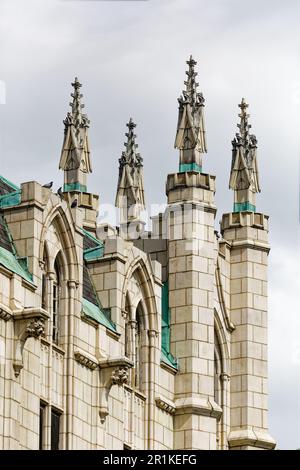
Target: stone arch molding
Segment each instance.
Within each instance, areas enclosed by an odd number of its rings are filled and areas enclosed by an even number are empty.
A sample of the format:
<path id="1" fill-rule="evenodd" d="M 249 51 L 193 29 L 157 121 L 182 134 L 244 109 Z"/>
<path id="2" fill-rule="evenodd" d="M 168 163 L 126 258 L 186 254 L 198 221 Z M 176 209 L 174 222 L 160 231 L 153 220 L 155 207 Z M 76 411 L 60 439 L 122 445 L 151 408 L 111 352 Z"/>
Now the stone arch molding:
<path id="1" fill-rule="evenodd" d="M 132 319 L 139 304 L 141 303 L 144 314 L 144 326 L 146 331 L 153 331 L 158 332 L 158 314 L 155 301 L 152 269 L 150 257 L 134 256 L 129 254 L 129 258 L 127 262 L 127 267 L 122 290 L 123 294 L 121 307 L 123 316 L 125 322 L 127 314 Z M 127 383 L 129 376 L 129 370 L 134 366 L 133 362 L 124 356 L 124 357 L 108 359 L 102 359 L 99 363 L 101 381 L 100 390 L 100 405 L 99 412 L 101 423 L 104 423 L 108 413 L 108 399 L 111 388 L 114 384 L 119 384 Z M 128 300 L 130 307 L 129 312 L 126 311 L 126 300 Z M 134 287 L 133 291 L 130 295 L 130 284 Z"/>
<path id="2" fill-rule="evenodd" d="M 60 204 L 53 207 L 48 213 L 45 220 L 41 234 L 39 249 L 39 256 L 40 266 L 43 266 L 43 255 L 45 246 L 49 259 L 49 264 L 48 269 L 53 271 L 55 258 L 59 252 L 63 262 L 63 274 L 65 279 L 69 281 L 74 281 L 79 284 L 79 278 L 78 259 L 75 242 L 72 216 L 69 210 L 64 210 L 61 204 Z"/>
<path id="3" fill-rule="evenodd" d="M 122 293 L 123 291 L 122 302 L 122 313 L 125 319 L 128 314 L 131 320 L 134 320 L 133 316 L 139 303 L 141 303 L 144 314 L 144 320 L 145 330 L 150 331 L 155 331 L 158 335 L 159 327 L 158 311 L 155 298 L 154 279 L 150 256 L 145 255 L 145 258 L 139 255 L 131 258 L 128 261 L 126 273 L 123 284 Z M 130 310 L 128 313 L 126 310 L 126 299 L 129 299 Z"/>
<path id="4" fill-rule="evenodd" d="M 40 236 L 39 253 L 38 251 L 40 269 L 44 269 L 44 250 L 46 251 L 47 259 L 47 270 L 54 271 L 54 262 L 59 252 L 62 262 L 62 272 L 63 276 L 66 281 L 75 281 L 78 285 L 79 279 L 78 260 L 73 232 L 73 222 L 71 213 L 68 209 L 64 210 L 61 204 L 48 208 Z M 13 366 L 16 378 L 23 368 L 23 354 L 26 341 L 30 338 L 38 338 L 45 332 L 45 321 L 49 319 L 48 313 L 41 308 L 26 308 L 21 312 L 16 313 L 14 317 L 15 341 Z"/>

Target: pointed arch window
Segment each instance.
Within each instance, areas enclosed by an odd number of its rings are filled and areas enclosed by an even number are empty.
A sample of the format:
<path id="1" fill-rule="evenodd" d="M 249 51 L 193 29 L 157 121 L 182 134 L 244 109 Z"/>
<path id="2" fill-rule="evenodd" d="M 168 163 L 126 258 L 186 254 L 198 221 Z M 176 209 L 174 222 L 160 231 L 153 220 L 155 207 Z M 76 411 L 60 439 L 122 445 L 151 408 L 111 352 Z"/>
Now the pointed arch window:
<path id="1" fill-rule="evenodd" d="M 135 337 L 135 349 L 134 380 L 134 384 L 135 388 L 140 390 L 142 386 L 143 369 L 142 356 L 143 343 L 142 342 L 142 336 L 144 327 L 143 324 L 143 312 L 142 307 L 140 302 L 136 310 Z"/>
<path id="2" fill-rule="evenodd" d="M 48 289 L 47 282 L 48 262 L 48 258 L 46 250 L 46 248 L 44 247 L 42 269 L 43 269 L 42 276 L 42 288 L 41 297 L 42 295 L 41 307 L 46 310 L 47 310 L 48 304 L 47 299 Z"/>
<path id="3" fill-rule="evenodd" d="M 131 344 L 130 326 L 129 322 L 130 310 L 130 306 L 128 296 L 126 296 L 125 313 L 125 334 L 124 339 L 125 345 L 124 349 L 125 357 L 131 359 L 131 347 L 130 342 Z"/>
<path id="4" fill-rule="evenodd" d="M 58 343 L 59 331 L 59 315 L 60 293 L 60 273 L 58 261 L 58 258 L 56 258 L 54 265 L 53 289 L 52 292 L 52 338 L 53 342 Z"/>
<path id="5" fill-rule="evenodd" d="M 224 444 L 223 439 L 222 432 L 224 421 L 224 384 L 223 377 L 224 369 L 223 358 L 219 340 L 219 339 L 217 334 L 215 330 L 214 341 L 215 345 L 214 354 L 214 400 L 217 405 L 221 408 L 222 412 L 219 417 L 217 421 L 217 431 L 216 435 L 217 445 L 217 449 L 219 450 L 223 449 Z"/>
<path id="6" fill-rule="evenodd" d="M 222 384 L 221 380 L 222 368 L 222 361 L 221 352 L 217 336 L 215 333 L 215 343 L 214 364 L 214 401 L 219 405 L 221 405 L 221 398 Z"/>

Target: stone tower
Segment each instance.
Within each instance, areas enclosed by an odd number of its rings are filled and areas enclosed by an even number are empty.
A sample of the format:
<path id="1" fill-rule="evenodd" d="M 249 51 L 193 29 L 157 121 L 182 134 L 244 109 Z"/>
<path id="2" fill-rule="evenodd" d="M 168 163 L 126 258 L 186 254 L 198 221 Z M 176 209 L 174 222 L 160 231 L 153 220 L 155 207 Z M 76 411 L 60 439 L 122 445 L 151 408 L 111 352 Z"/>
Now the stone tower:
<path id="1" fill-rule="evenodd" d="M 174 423 L 174 444 L 176 449 L 216 449 L 216 420 L 221 410 L 214 400 L 214 299 L 213 295 L 214 283 L 214 224 L 216 209 L 214 202 L 215 184 L 215 177 L 202 172 L 202 155 L 206 150 L 204 120 L 203 115 L 204 99 L 202 93 L 197 93 L 196 73 L 194 69 L 196 63 L 191 56 L 188 63 L 186 89 L 179 101 L 179 122 L 175 144 L 180 152 L 179 173 L 168 174 L 166 191 L 168 199 L 169 223 L 169 291 L 171 322 L 171 351 L 179 359 L 179 371 L 175 379 L 175 395 L 176 411 Z"/>
<path id="2" fill-rule="evenodd" d="M 250 126 L 248 122 L 249 116 L 246 112 L 248 106 L 243 99 L 239 107 L 241 108 L 239 130 L 233 142 L 233 155 L 230 179 L 230 186 L 234 191 L 234 208 L 232 213 L 222 215 L 221 230 L 225 247 L 226 255 L 230 260 L 231 269 L 230 274 L 230 295 L 231 319 L 235 326 L 231 339 L 231 383 L 230 387 L 231 397 L 231 431 L 228 438 L 230 448 L 239 449 L 266 449 L 275 447 L 275 441 L 268 435 L 267 414 L 267 326 L 268 322 L 267 307 L 267 283 L 268 255 L 270 248 L 268 241 L 268 216 L 256 211 L 255 193 L 260 191 L 256 156 L 257 150 L 257 138 L 249 133 Z"/>

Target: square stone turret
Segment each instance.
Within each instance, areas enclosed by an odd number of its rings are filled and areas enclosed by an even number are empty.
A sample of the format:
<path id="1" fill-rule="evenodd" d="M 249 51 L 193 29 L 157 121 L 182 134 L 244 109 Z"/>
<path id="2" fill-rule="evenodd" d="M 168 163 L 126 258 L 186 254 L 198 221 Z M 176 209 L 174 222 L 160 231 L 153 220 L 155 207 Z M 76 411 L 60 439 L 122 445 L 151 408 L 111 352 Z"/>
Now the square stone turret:
<path id="1" fill-rule="evenodd" d="M 268 396 L 267 383 L 267 340 L 268 308 L 267 304 L 268 256 L 270 248 L 268 241 L 268 228 L 269 216 L 248 211 L 224 214 L 221 223 L 221 233 L 230 251 L 231 276 L 230 281 L 230 308 L 231 320 L 235 326 L 231 339 L 231 414 L 230 418 L 231 425 L 228 440 L 230 449 L 251 449 L 255 448 L 270 449 L 275 448 L 275 441 L 269 436 L 267 419 L 268 407 L 267 400 Z"/>
<path id="2" fill-rule="evenodd" d="M 221 410 L 214 400 L 214 300 L 213 296 L 214 282 L 214 222 L 216 211 L 214 203 L 215 177 L 195 171 L 168 175 L 167 186 L 169 225 L 169 296 L 171 323 L 171 351 L 179 362 L 179 372 L 175 378 L 175 397 L 176 411 L 174 423 L 174 446 L 178 449 L 216 449 L 216 419 L 220 414 Z"/>

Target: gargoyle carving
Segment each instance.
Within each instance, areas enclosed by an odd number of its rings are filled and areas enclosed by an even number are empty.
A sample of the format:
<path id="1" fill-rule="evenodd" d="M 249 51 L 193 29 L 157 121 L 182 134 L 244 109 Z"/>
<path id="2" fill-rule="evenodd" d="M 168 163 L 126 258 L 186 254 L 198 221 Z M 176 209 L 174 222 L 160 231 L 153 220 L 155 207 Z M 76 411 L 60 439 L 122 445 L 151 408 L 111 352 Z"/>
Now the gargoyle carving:
<path id="1" fill-rule="evenodd" d="M 112 382 L 112 384 L 122 385 L 128 382 L 128 367 L 119 367 L 113 371 L 111 378 Z"/>
<path id="2" fill-rule="evenodd" d="M 44 319 L 36 318 L 29 322 L 26 328 L 26 332 L 28 337 L 31 337 L 38 338 L 44 333 L 45 325 L 45 321 Z"/>

